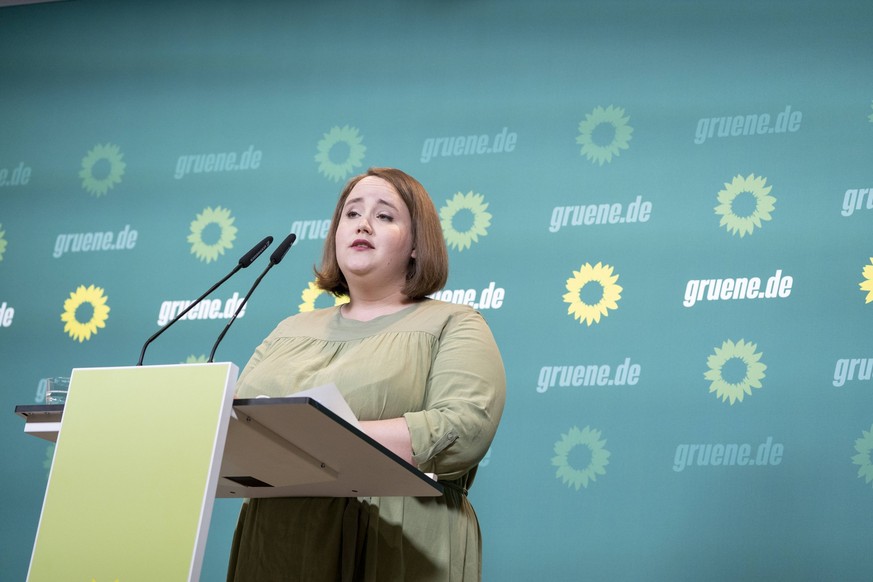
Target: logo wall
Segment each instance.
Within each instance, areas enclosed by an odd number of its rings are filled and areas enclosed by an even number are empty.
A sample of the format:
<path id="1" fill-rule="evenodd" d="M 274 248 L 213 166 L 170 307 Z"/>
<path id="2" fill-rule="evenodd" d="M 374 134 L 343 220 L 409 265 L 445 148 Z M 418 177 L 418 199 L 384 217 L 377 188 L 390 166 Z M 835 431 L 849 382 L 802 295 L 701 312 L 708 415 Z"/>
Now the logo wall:
<path id="1" fill-rule="evenodd" d="M 573 271 L 573 276 L 567 279 L 566 284 L 567 293 L 563 295 L 564 302 L 569 304 L 567 312 L 581 323 L 585 322 L 589 327 L 594 323 L 600 323 L 601 316 L 605 317 L 609 315 L 609 311 L 618 308 L 617 302 L 621 299 L 622 287 L 616 284 L 619 276 L 613 274 L 613 267 L 599 262 L 592 267 L 590 263 L 586 263 L 577 271 Z"/>
<path id="2" fill-rule="evenodd" d="M 576 139 L 576 143 L 581 145 L 580 155 L 584 155 L 589 160 L 600 165 L 611 162 L 613 158 L 621 154 L 621 150 L 629 149 L 629 143 L 632 137 L 633 129 L 628 123 L 630 118 L 625 115 L 624 109 L 611 105 L 605 108 L 597 106 L 578 126 L 579 134 Z"/>
<path id="3" fill-rule="evenodd" d="M 871 459 L 871 453 L 873 453 L 873 425 L 870 430 L 862 432 L 862 437 L 857 439 L 854 447 L 857 454 L 852 457 L 853 464 L 858 465 L 858 477 L 864 479 L 866 484 L 873 484 L 873 459 Z"/>
<path id="4" fill-rule="evenodd" d="M 487 211 L 488 205 L 481 194 L 470 191 L 466 194 L 456 193 L 439 211 L 443 232 L 448 247 L 461 251 L 470 248 L 472 244 L 478 242 L 479 237 L 487 236 L 488 228 L 491 224 L 492 215 Z M 473 216 L 469 228 L 459 228 L 460 219 L 466 214 Z"/>
<path id="5" fill-rule="evenodd" d="M 238 230 L 233 224 L 235 220 L 228 209 L 219 206 L 214 208 L 208 207 L 196 216 L 195 220 L 190 223 L 190 233 L 186 239 L 191 245 L 191 252 L 201 261 L 208 263 L 216 260 L 228 250 L 232 248 Z M 216 242 L 207 242 L 204 238 L 204 231 L 213 226 L 218 228 L 218 235 L 213 237 Z M 210 238 L 208 232 L 206 238 Z"/>
<path id="6" fill-rule="evenodd" d="M 560 479 L 569 487 L 574 487 L 578 492 L 581 487 L 587 488 L 590 482 L 596 481 L 597 476 L 606 474 L 605 468 L 608 464 L 611 453 L 605 449 L 606 440 L 601 438 L 601 432 L 588 426 L 581 430 L 574 426 L 555 444 L 554 449 L 555 455 L 552 459 L 552 465 L 557 467 L 556 478 Z M 580 456 L 584 457 L 587 452 L 587 458 L 579 459 Z"/>
<path id="7" fill-rule="evenodd" d="M 735 343 L 728 339 L 708 357 L 707 364 L 709 369 L 703 376 L 711 382 L 709 392 L 714 393 L 724 402 L 729 400 L 731 407 L 736 401 L 743 402 L 744 396 L 752 394 L 752 389 L 758 389 L 762 387 L 761 381 L 765 376 L 764 372 L 767 366 L 760 362 L 762 354 L 756 353 L 757 345 L 742 339 Z"/>
<path id="8" fill-rule="evenodd" d="M 861 291 L 866 291 L 867 293 L 865 300 L 865 304 L 873 303 L 873 257 L 870 257 L 870 265 L 865 265 L 862 270 L 862 275 L 865 279 L 859 285 Z M 0 251 L 2 251 L 3 246 L 0 246 Z"/>
<path id="9" fill-rule="evenodd" d="M 302 302 L 298 306 L 298 313 L 307 312 L 316 310 L 316 300 L 323 294 L 331 295 L 326 291 L 319 288 L 314 281 L 308 283 L 307 288 L 302 291 L 300 298 Z M 338 306 L 349 302 L 350 300 L 348 296 L 343 295 L 334 297 L 333 305 Z"/>
<path id="10" fill-rule="evenodd" d="M 80 342 L 91 339 L 91 336 L 96 334 L 99 328 L 104 328 L 111 308 L 107 304 L 107 299 L 102 288 L 91 285 L 87 287 L 81 285 L 64 301 L 64 310 L 60 319 L 65 323 L 64 330 L 71 338 Z"/>
<path id="11" fill-rule="evenodd" d="M 715 214 L 722 216 L 719 225 L 724 227 L 733 235 L 739 234 L 741 238 L 748 234 L 752 234 L 756 228 L 760 228 L 762 222 L 771 220 L 771 214 L 774 210 L 776 199 L 769 195 L 772 187 L 766 185 L 766 178 L 751 174 L 744 178 L 738 175 L 719 192 L 717 196 L 719 203 L 715 208 Z"/>
<path id="12" fill-rule="evenodd" d="M 82 181 L 82 187 L 92 195 L 98 197 L 105 195 L 108 191 L 121 182 L 126 166 L 119 146 L 107 143 L 103 145 L 98 144 L 91 149 L 82 160 L 81 168 L 79 175 Z"/>
<path id="13" fill-rule="evenodd" d="M 357 128 L 346 125 L 342 127 L 335 126 L 325 133 L 317 145 L 317 153 L 314 160 L 319 163 L 318 170 L 322 175 L 335 182 L 339 182 L 350 176 L 355 169 L 361 167 L 366 148 L 363 144 L 363 139 Z M 345 157 L 340 162 L 336 159 Z"/>

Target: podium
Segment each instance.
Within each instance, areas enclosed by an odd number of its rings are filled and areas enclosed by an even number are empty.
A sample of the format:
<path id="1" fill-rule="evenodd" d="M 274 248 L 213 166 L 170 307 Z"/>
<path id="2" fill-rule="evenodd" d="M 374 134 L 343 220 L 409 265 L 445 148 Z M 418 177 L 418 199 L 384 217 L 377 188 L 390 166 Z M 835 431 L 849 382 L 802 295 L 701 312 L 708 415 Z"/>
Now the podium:
<path id="1" fill-rule="evenodd" d="M 198 580 L 215 497 L 372 496 L 439 496 L 443 487 L 310 397 L 232 399 L 238 368 L 230 363 L 113 368 L 78 368 L 73 371 L 65 405 L 17 406 L 16 413 L 25 419 L 24 432 L 57 443 L 28 574 L 28 581 L 85 580 L 108 581 Z"/>

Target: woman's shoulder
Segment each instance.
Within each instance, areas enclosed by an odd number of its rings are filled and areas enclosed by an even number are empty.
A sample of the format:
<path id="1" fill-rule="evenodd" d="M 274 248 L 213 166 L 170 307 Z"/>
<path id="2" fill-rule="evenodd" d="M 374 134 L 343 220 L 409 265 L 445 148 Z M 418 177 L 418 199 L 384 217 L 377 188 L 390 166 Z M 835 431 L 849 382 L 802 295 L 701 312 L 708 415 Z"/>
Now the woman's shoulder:
<path id="1" fill-rule="evenodd" d="M 322 329 L 332 321 L 336 316 L 338 307 L 332 307 L 301 312 L 287 317 L 279 322 L 269 337 L 284 337 L 304 335 L 310 335 L 316 330 Z"/>
<path id="2" fill-rule="evenodd" d="M 415 312 L 430 317 L 447 317 L 477 313 L 472 307 L 466 304 L 458 304 L 430 298 L 424 298 L 419 302 Z"/>
<path id="3" fill-rule="evenodd" d="M 432 330 L 439 336 L 445 327 L 454 322 L 473 320 L 485 321 L 481 315 L 469 305 L 452 303 L 434 299 L 427 298 L 418 303 L 416 307 L 404 320 L 401 324 L 420 326 Z"/>

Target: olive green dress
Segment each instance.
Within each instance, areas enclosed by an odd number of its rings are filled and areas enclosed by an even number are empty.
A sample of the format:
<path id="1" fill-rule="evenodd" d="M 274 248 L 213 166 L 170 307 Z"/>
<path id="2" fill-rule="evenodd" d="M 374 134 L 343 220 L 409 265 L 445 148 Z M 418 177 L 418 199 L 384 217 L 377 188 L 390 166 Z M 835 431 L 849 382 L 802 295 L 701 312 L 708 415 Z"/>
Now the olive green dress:
<path id="1" fill-rule="evenodd" d="M 421 471 L 435 473 L 446 486 L 443 497 L 294 498 L 252 499 L 243 504 L 231 553 L 228 579 L 236 582 L 307 581 L 395 581 L 436 582 L 475 581 L 481 579 L 481 544 L 477 517 L 466 496 L 480 460 L 485 456 L 496 431 L 505 401 L 505 376 L 502 361 L 490 330 L 479 313 L 468 307 L 424 299 L 398 312 L 365 322 L 343 318 L 338 307 L 305 313 L 283 320 L 257 349 L 240 376 L 236 396 L 245 399 L 262 395 L 278 397 L 333 382 L 361 421 L 405 417 L 410 432 L 414 459 Z"/>

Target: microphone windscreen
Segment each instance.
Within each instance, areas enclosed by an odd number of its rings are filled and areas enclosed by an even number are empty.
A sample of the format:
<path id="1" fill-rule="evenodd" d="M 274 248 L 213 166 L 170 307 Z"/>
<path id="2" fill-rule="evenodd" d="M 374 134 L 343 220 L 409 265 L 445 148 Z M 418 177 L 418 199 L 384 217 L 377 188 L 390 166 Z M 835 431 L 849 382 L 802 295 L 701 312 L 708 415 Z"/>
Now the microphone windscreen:
<path id="1" fill-rule="evenodd" d="M 284 239 L 270 257 L 270 262 L 275 265 L 281 261 L 296 239 L 296 234 L 291 233 Z"/>
<path id="2" fill-rule="evenodd" d="M 267 236 L 239 259 L 239 265 L 244 268 L 248 267 L 256 259 L 272 244 L 273 238 L 272 236 Z"/>

